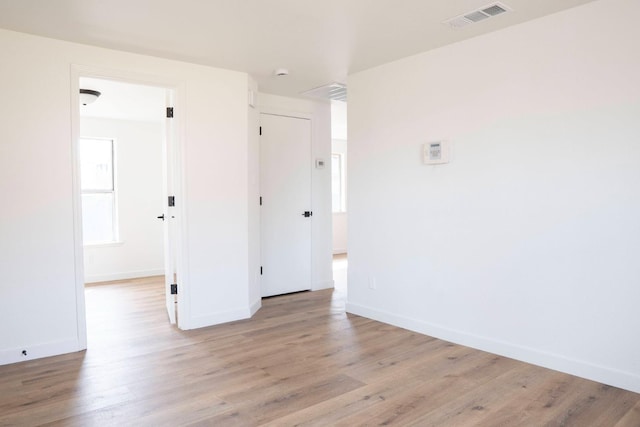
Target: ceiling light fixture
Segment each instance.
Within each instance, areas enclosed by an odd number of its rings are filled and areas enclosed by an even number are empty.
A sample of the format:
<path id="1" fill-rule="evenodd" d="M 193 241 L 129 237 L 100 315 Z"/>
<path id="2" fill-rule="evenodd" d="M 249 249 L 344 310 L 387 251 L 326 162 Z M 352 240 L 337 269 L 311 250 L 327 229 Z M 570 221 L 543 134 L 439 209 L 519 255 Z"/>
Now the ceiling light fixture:
<path id="1" fill-rule="evenodd" d="M 92 90 L 86 89 L 80 89 L 80 103 L 85 106 L 92 103 L 96 101 L 101 94 L 99 91 Z"/>
<path id="2" fill-rule="evenodd" d="M 274 71 L 274 75 L 279 76 L 286 76 L 289 74 L 289 70 L 285 68 L 279 68 Z"/>

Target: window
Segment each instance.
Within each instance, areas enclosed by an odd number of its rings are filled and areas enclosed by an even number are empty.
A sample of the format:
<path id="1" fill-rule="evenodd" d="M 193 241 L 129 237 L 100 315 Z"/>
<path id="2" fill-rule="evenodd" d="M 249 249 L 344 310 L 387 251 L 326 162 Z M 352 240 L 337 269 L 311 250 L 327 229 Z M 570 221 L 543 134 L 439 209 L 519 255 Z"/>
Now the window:
<path id="1" fill-rule="evenodd" d="M 340 153 L 332 153 L 331 160 L 332 188 L 332 209 L 333 213 L 339 213 L 346 212 L 346 195 L 345 174 L 344 155 Z"/>
<path id="2" fill-rule="evenodd" d="M 85 245 L 116 242 L 118 238 L 117 225 L 114 162 L 114 141 L 110 139 L 99 139 L 81 138 L 79 149 L 82 202 L 83 236 Z"/>

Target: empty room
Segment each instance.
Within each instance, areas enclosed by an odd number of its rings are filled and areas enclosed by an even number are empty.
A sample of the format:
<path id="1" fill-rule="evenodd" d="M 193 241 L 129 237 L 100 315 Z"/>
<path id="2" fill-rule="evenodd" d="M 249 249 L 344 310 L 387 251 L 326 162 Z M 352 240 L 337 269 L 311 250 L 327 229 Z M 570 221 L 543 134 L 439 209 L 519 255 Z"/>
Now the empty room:
<path id="1" fill-rule="evenodd" d="M 0 223 L 0 425 L 290 426 L 640 426 L 640 33 L 638 0 L 462 0 L 196 1 L 0 0 L 0 189 L 3 199 Z M 126 115 L 150 103 L 150 119 Z"/>

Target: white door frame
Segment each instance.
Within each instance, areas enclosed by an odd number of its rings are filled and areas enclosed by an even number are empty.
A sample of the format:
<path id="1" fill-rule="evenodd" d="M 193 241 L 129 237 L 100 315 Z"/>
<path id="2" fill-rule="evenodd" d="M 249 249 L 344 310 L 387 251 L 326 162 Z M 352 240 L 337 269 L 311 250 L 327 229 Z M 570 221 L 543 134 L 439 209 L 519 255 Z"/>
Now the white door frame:
<path id="1" fill-rule="evenodd" d="M 183 117 L 181 113 L 184 109 L 184 83 L 156 76 L 120 70 L 116 70 L 72 64 L 70 76 L 71 104 L 71 134 L 72 186 L 75 274 L 78 341 L 80 349 L 87 349 L 86 312 L 84 290 L 85 283 L 84 276 L 84 254 L 82 230 L 82 213 L 78 149 L 80 134 L 80 124 L 79 81 L 81 77 L 96 78 L 157 87 L 172 90 L 174 94 L 174 116 L 175 138 L 167 143 L 172 144 L 175 157 L 172 163 L 175 167 L 174 184 L 176 203 L 176 237 L 175 254 L 180 296 L 178 300 L 178 327 L 183 329 L 184 319 L 189 319 L 188 306 L 188 278 L 183 266 L 187 265 L 185 222 L 184 181 L 183 177 L 184 165 L 183 146 L 184 134 Z"/>
<path id="2" fill-rule="evenodd" d="M 308 290 L 312 290 L 313 278 L 312 272 L 313 262 L 313 218 L 307 218 L 304 223 L 308 223 L 309 231 L 309 249 L 308 258 L 309 265 L 307 286 L 297 287 L 292 287 L 285 290 L 280 285 L 278 290 L 273 288 L 274 282 L 267 280 L 267 277 L 273 277 L 269 272 L 273 266 L 265 262 L 264 244 L 266 240 L 264 234 L 265 228 L 273 229 L 273 227 L 265 227 L 265 209 L 273 209 L 264 206 L 261 210 L 261 265 L 267 269 L 267 276 L 261 280 L 261 293 L 263 297 L 267 297 L 285 293 Z M 302 120 L 308 122 L 308 158 L 307 162 L 308 182 L 308 200 L 306 204 L 297 206 L 300 214 L 306 210 L 313 210 L 313 195 L 312 190 L 313 172 L 312 168 L 313 136 L 313 123 L 311 119 L 280 114 L 274 114 L 264 111 L 260 111 L 260 126 L 263 127 L 263 120 L 266 120 L 266 116 L 284 118 L 298 121 Z M 264 186 L 265 182 L 264 167 L 272 162 L 265 163 L 264 152 L 263 154 L 264 141 L 260 140 L 260 191 L 261 197 L 272 196 L 274 194 L 266 194 Z M 266 293 L 265 284 L 267 282 L 271 283 L 271 288 Z M 271 205 L 274 201 L 267 198 L 267 206 Z M 287 213 L 280 210 L 278 214 L 287 215 Z M 261 132 L 262 138 L 266 135 Z M 273 242 L 270 238 L 268 242 Z M 268 219 L 272 219 L 271 215 Z"/>
<path id="3" fill-rule="evenodd" d="M 267 106 L 262 106 L 259 110 L 259 115 L 264 114 L 302 119 L 306 119 L 310 121 L 311 127 L 311 159 L 313 160 L 316 137 L 316 121 L 313 113 L 303 112 L 293 110 L 286 108 Z M 315 248 L 314 244 L 316 237 L 313 225 L 311 227 L 311 252 L 310 285 L 312 291 L 317 290 L 315 284 L 314 278 L 316 273 L 315 260 Z M 313 170 L 310 164 L 311 172 L 310 191 L 311 199 L 311 203 L 310 207 L 311 211 L 315 211 L 314 202 L 314 190 L 315 192 Z M 259 290 L 262 294 L 262 283 Z M 260 254 L 260 260 L 262 263 L 262 254 Z M 262 241 L 262 229 L 261 232 L 261 239 Z M 263 245 L 261 241 L 259 245 Z"/>

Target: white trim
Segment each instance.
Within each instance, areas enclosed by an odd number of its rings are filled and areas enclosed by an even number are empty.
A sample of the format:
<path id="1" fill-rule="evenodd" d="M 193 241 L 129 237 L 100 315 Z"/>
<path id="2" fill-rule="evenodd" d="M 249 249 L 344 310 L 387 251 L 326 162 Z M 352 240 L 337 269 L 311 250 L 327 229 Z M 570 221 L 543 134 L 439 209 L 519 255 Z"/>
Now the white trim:
<path id="1" fill-rule="evenodd" d="M 614 368 L 592 364 L 584 361 L 568 358 L 558 354 L 550 353 L 482 336 L 471 334 L 461 331 L 379 310 L 373 308 L 347 302 L 346 307 L 346 312 L 375 320 L 448 341 L 544 367 L 632 391 L 640 394 L 640 377 L 632 373 L 618 370 Z"/>
<path id="2" fill-rule="evenodd" d="M 97 275 L 87 276 L 85 279 L 85 283 L 91 283 L 121 280 L 155 276 L 164 276 L 164 269 L 158 269 L 154 270 L 143 270 L 139 271 L 123 272 L 101 275 Z"/>
<path id="3" fill-rule="evenodd" d="M 68 340 L 32 346 L 28 346 L 0 351 L 0 365 L 10 364 L 30 360 L 59 355 L 84 350 L 87 345 L 76 340 Z M 27 351 L 27 356 L 22 355 L 23 350 Z"/>
<path id="4" fill-rule="evenodd" d="M 178 327 L 184 329 L 181 324 L 188 321 L 190 314 L 188 276 L 185 270 L 189 260 L 185 250 L 188 246 L 186 228 L 186 199 L 185 184 L 182 178 L 184 167 L 184 136 L 185 83 L 155 75 L 74 64 L 70 65 L 71 114 L 71 153 L 73 164 L 72 184 L 73 192 L 73 207 L 76 295 L 76 314 L 78 334 L 79 349 L 86 349 L 87 345 L 86 326 L 86 312 L 84 296 L 84 253 L 82 233 L 82 216 L 80 196 L 79 161 L 77 154 L 77 146 L 80 134 L 79 83 L 81 77 L 101 78 L 126 82 L 136 84 L 158 86 L 174 93 L 174 124 L 176 128 L 176 140 L 171 142 L 175 145 L 176 164 L 175 179 L 175 198 L 180 201 L 176 210 L 177 228 L 176 238 L 178 242 L 176 258 L 178 279 L 181 286 L 181 292 L 178 300 L 179 320 Z"/>
<path id="5" fill-rule="evenodd" d="M 259 110 L 259 114 L 264 114 L 280 116 L 302 119 L 307 119 L 313 121 L 313 113 L 309 113 L 297 112 L 285 109 L 266 106 L 260 106 Z M 313 131 L 312 134 L 313 137 Z"/>
<path id="6" fill-rule="evenodd" d="M 123 241 L 115 241 L 113 242 L 95 243 L 91 243 L 85 244 L 83 245 L 85 249 L 99 248 L 118 247 L 123 246 L 125 242 Z"/>
<path id="7" fill-rule="evenodd" d="M 78 73 L 78 77 L 86 77 L 119 81 L 147 86 L 154 86 L 167 89 L 176 89 L 183 86 L 183 82 L 174 79 L 168 78 L 154 74 L 147 74 L 116 69 L 110 69 L 102 67 L 90 66 L 79 64 L 71 64 L 72 70 Z M 79 106 L 79 100 L 76 100 L 76 104 Z"/>
<path id="8" fill-rule="evenodd" d="M 247 306 L 247 307 L 210 314 L 191 318 L 187 327 L 181 329 L 194 329 L 216 325 L 250 318 L 252 315 L 252 310 L 255 306 Z"/>
<path id="9" fill-rule="evenodd" d="M 79 88 L 80 70 L 72 64 L 70 69 L 71 107 L 71 139 L 70 144 L 72 164 L 72 193 L 74 244 L 74 254 L 76 301 L 76 311 L 77 337 L 80 349 L 87 349 L 86 307 L 85 309 L 84 280 L 84 255 L 82 221 L 82 213 L 80 179 L 80 172 L 78 150 L 78 142 L 81 136 L 80 131 L 80 107 L 79 96 L 75 95 L 79 93 Z"/>
<path id="10" fill-rule="evenodd" d="M 285 109 L 266 106 L 260 106 L 258 114 L 260 129 L 262 125 L 261 116 L 263 114 L 267 115 L 287 117 L 296 119 L 309 120 L 310 126 L 310 140 L 309 153 L 310 159 L 314 159 L 314 145 L 316 141 L 315 134 L 315 122 L 313 113 L 307 113 L 297 112 Z M 312 282 L 314 277 L 314 246 L 315 236 L 313 228 L 313 217 L 310 224 L 310 269 L 309 284 L 312 289 L 300 289 L 303 290 L 316 290 L 313 286 Z M 310 191 L 309 195 L 310 207 L 312 213 L 315 209 L 313 205 L 314 195 L 314 170 L 311 164 L 309 164 Z M 260 245 L 262 250 L 262 211 L 260 211 Z M 260 291 L 262 297 L 277 295 L 277 294 L 264 295 L 264 289 L 261 282 Z M 262 253 L 260 259 L 260 264 L 263 265 Z M 260 193 L 262 189 L 262 183 L 260 183 Z M 260 162 L 262 161 L 260 156 Z"/>
<path id="11" fill-rule="evenodd" d="M 259 298 L 251 304 L 249 308 L 250 316 L 251 318 L 261 307 L 261 303 L 262 299 L 260 298 Z"/>
<path id="12" fill-rule="evenodd" d="M 334 248 L 333 251 L 333 255 L 341 254 L 345 254 L 349 252 L 348 251 L 347 248 Z"/>
<path id="13" fill-rule="evenodd" d="M 334 282 L 335 281 L 332 280 L 328 281 L 323 281 L 317 282 L 313 284 L 312 291 L 316 291 L 326 289 L 330 289 L 334 287 Z"/>
<path id="14" fill-rule="evenodd" d="M 190 294 L 188 265 L 189 257 L 187 209 L 188 192 L 184 172 L 186 168 L 186 155 L 187 145 L 183 143 L 186 139 L 186 85 L 181 82 L 174 85 L 172 93 L 174 109 L 174 134 L 175 138 L 174 157 L 174 193 L 178 206 L 174 209 L 178 220 L 175 231 L 177 243 L 175 257 L 177 276 L 177 281 L 180 285 L 180 291 L 177 298 L 177 304 L 178 312 L 177 325 L 179 329 L 185 329 L 189 321 L 191 314 Z"/>

